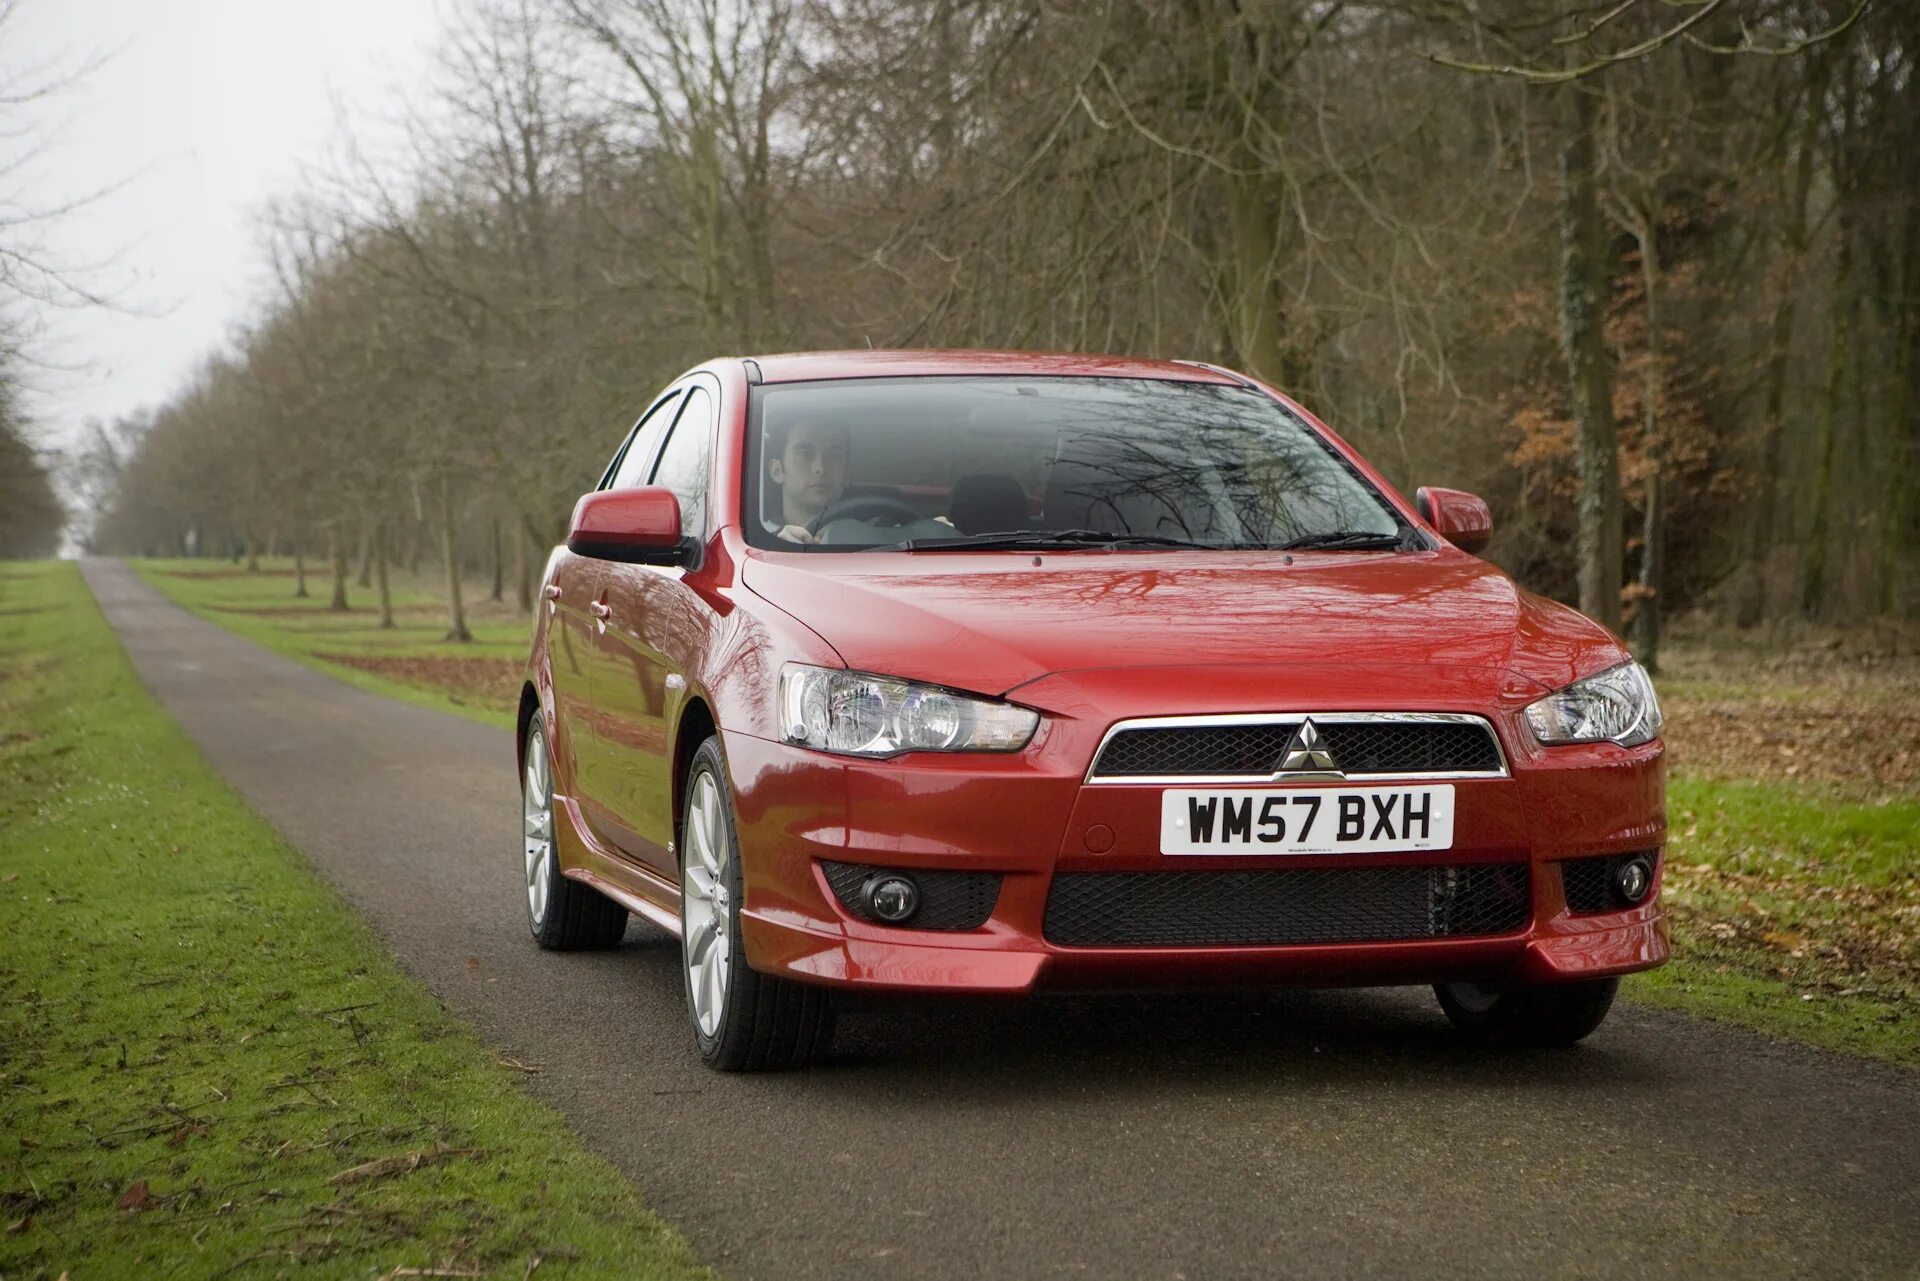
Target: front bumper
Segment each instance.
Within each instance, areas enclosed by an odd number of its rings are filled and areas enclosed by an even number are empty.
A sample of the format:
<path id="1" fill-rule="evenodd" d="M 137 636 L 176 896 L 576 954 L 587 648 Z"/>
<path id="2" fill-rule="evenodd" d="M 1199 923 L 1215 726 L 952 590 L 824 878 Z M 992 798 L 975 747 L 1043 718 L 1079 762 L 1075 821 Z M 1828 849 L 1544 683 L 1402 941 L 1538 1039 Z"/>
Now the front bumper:
<path id="1" fill-rule="evenodd" d="M 843 759 L 730 732 L 724 740 L 735 793 L 746 886 L 743 931 L 748 961 L 757 970 L 802 981 L 871 989 L 1018 995 L 1040 988 L 1129 988 L 1220 985 L 1391 985 L 1452 980 L 1551 982 L 1616 975 L 1658 966 L 1670 951 L 1658 884 L 1642 906 L 1587 915 L 1569 910 L 1557 864 L 1562 859 L 1657 849 L 1664 843 L 1664 767 L 1659 743 L 1631 750 L 1604 744 L 1541 755 L 1507 739 L 1511 777 L 1457 782 L 1455 847 L 1443 854 L 1163 857 L 1155 844 L 1161 787 L 1083 783 L 1088 746 L 1055 720 L 1026 752 L 1008 756 L 919 754 L 881 762 Z M 1500 934 L 1379 941 L 1216 946 L 1068 947 L 1047 940 L 1046 909 L 1056 873 L 1297 870 L 1411 865 L 1526 867 L 1530 905 L 1523 925 Z M 979 928 L 950 933 L 862 921 L 835 897 L 821 868 L 825 860 L 913 870 L 990 872 L 1003 878 L 992 913 Z"/>

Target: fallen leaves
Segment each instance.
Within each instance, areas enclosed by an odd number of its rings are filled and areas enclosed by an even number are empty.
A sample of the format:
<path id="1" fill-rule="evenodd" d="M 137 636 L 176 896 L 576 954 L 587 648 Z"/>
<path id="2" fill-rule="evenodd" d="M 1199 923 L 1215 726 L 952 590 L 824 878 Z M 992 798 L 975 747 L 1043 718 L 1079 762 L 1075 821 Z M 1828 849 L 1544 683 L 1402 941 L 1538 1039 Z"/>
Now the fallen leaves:
<path id="1" fill-rule="evenodd" d="M 142 1208 L 151 1200 L 147 1180 L 141 1179 L 129 1186 L 116 1203 L 116 1208 L 124 1211 L 137 1210 Z"/>
<path id="2" fill-rule="evenodd" d="M 1825 652 L 1735 656 L 1680 646 L 1670 651 L 1662 670 L 1679 679 L 1661 689 L 1673 767 L 1697 777 L 1839 782 L 1895 791 L 1920 785 L 1920 665 L 1910 657 L 1860 657 L 1847 661 Z"/>
<path id="3" fill-rule="evenodd" d="M 521 681 L 521 665 L 517 660 L 505 658 L 430 656 L 382 656 L 327 652 L 314 655 L 319 659 L 409 684 L 435 689 L 485 704 L 511 709 L 518 695 Z"/>

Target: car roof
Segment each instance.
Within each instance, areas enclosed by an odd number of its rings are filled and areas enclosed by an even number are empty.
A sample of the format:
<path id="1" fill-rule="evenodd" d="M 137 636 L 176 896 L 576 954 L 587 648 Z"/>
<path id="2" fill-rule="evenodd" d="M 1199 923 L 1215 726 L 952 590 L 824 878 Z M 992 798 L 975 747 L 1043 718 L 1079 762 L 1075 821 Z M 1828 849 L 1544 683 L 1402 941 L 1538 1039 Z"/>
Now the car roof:
<path id="1" fill-rule="evenodd" d="M 791 353 L 752 357 L 763 383 L 908 376 L 1024 375 L 1054 377 L 1118 377 L 1245 386 L 1245 380 L 1224 371 L 1192 363 L 1093 354 L 992 350 L 858 350 Z"/>

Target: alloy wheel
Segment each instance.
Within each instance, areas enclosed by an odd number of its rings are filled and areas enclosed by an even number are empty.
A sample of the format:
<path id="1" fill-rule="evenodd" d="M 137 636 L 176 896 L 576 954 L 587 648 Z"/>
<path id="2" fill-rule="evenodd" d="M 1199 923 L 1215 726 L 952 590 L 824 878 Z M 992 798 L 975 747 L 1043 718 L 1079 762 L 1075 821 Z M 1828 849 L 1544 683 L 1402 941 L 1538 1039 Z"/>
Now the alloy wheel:
<path id="1" fill-rule="evenodd" d="M 527 900 L 531 927 L 537 933 L 545 921 L 549 895 L 549 868 L 552 854 L 554 829 L 551 788 L 551 771 L 543 731 L 536 727 L 529 735 L 523 779 L 523 828 Z"/>
<path id="2" fill-rule="evenodd" d="M 683 828 L 683 955 L 689 996 L 697 1026 L 703 1036 L 714 1036 L 721 1020 L 731 974 L 730 847 L 721 810 L 722 797 L 711 773 L 703 770 L 695 776 Z"/>

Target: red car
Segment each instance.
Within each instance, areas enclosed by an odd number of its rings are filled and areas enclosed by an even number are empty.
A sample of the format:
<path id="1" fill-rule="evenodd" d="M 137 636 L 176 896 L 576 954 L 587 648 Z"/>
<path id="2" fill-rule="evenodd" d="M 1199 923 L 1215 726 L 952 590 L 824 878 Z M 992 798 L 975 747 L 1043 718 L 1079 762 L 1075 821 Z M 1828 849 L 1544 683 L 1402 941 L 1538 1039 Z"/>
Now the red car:
<path id="1" fill-rule="evenodd" d="M 1449 1020 L 1478 1038 L 1565 1045 L 1601 1023 L 1622 975 L 1663 963 L 1669 942 L 1659 894 L 1665 823 L 1661 716 L 1650 682 L 1614 635 L 1572 610 L 1530 594 L 1473 554 L 1491 534 L 1486 504 L 1457 490 L 1422 489 L 1413 505 L 1301 406 L 1254 380 L 1207 364 L 1029 353 L 861 351 L 718 360 L 685 374 L 645 409 L 549 561 L 519 713 L 529 926 L 543 948 L 611 946 L 632 912 L 681 937 L 687 1002 L 702 1057 L 723 1070 L 797 1066 L 827 1047 L 836 989 L 1013 995 L 1072 986 L 1433 984 Z"/>

